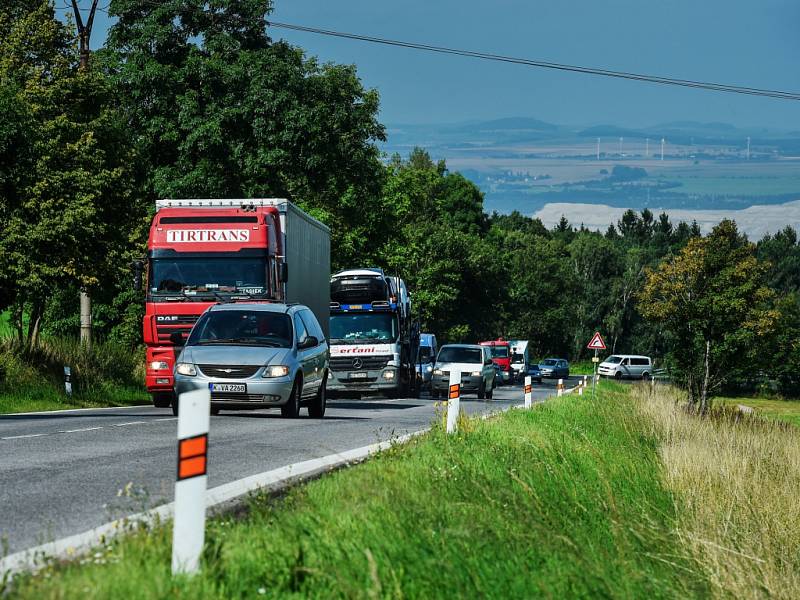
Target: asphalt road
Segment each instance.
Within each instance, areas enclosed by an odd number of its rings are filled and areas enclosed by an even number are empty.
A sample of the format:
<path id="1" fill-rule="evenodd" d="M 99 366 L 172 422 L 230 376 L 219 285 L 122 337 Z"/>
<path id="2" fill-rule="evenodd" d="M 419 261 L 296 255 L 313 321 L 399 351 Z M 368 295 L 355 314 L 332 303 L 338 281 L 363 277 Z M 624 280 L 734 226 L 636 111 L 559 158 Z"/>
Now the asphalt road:
<path id="1" fill-rule="evenodd" d="M 137 407 L 0 416 L 0 547 L 11 553 L 85 531 L 107 522 L 172 500 L 176 465 L 176 420 L 168 409 Z M 281 418 L 277 409 L 248 412 L 225 412 L 211 418 L 208 467 L 210 488 L 286 465 L 367 445 L 428 427 L 434 416 L 433 400 L 419 399 L 331 400 L 324 420 Z M 483 413 L 523 402 L 521 386 L 497 388 L 492 401 L 479 401 L 472 396 L 462 397 L 462 406 L 470 413 Z M 554 382 L 534 386 L 534 401 L 540 401 L 555 392 Z"/>

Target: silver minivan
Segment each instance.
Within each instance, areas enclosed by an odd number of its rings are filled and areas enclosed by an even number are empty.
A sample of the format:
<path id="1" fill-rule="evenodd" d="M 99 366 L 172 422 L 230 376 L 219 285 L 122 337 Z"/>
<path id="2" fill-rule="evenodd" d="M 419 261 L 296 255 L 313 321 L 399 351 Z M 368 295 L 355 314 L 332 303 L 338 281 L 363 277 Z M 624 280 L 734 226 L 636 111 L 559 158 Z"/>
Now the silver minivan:
<path id="1" fill-rule="evenodd" d="M 612 355 L 605 359 L 598 367 L 598 375 L 605 377 L 612 377 L 618 380 L 625 378 L 628 379 L 640 379 L 649 380 L 652 375 L 652 362 L 650 358 L 646 356 L 636 355 Z"/>

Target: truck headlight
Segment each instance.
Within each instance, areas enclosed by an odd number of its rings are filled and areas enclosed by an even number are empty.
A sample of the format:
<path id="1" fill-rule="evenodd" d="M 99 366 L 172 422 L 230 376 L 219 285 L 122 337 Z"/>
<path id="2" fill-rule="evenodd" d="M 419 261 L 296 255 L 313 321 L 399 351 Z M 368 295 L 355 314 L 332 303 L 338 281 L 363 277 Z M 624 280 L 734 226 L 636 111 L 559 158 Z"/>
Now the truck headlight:
<path id="1" fill-rule="evenodd" d="M 186 376 L 196 376 L 197 372 L 195 365 L 188 363 L 178 363 L 176 366 L 176 373 Z"/>
<path id="2" fill-rule="evenodd" d="M 433 372 L 434 375 L 442 375 L 443 373 L 444 372 L 440 369 L 434 369 Z"/>
<path id="3" fill-rule="evenodd" d="M 428 373 L 432 372 L 433 370 L 432 366 L 428 365 L 427 365 L 425 369 Z"/>
<path id="4" fill-rule="evenodd" d="M 481 371 L 473 371 L 472 373 L 471 371 L 471 376 L 474 377 L 479 377 L 482 375 Z"/>
<path id="5" fill-rule="evenodd" d="M 395 371 L 391 370 L 388 370 L 383 373 L 383 378 L 389 380 L 393 380 L 395 377 Z"/>
<path id="6" fill-rule="evenodd" d="M 289 373 L 289 367 L 285 365 L 266 366 L 263 377 L 268 378 L 274 378 L 287 376 Z"/>
<path id="7" fill-rule="evenodd" d="M 149 363 L 149 368 L 152 370 L 165 370 L 169 368 L 168 362 L 164 361 L 153 361 Z"/>

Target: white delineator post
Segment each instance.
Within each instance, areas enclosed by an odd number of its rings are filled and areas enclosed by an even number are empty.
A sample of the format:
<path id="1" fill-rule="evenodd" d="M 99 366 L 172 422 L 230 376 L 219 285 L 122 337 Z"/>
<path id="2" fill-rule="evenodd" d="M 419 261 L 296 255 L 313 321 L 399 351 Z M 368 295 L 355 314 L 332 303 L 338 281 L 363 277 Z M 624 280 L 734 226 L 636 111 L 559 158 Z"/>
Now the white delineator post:
<path id="1" fill-rule="evenodd" d="M 178 439 L 178 464 L 175 491 L 172 564 L 172 574 L 192 574 L 198 572 L 200 559 L 203 550 L 206 506 L 208 436 L 210 420 L 210 389 L 204 389 L 184 393 L 179 396 Z"/>
<path id="2" fill-rule="evenodd" d="M 532 405 L 532 379 L 530 376 L 526 376 L 524 382 L 524 404 L 525 408 L 530 408 Z"/>
<path id="3" fill-rule="evenodd" d="M 559 379 L 558 381 L 557 388 L 557 396 L 559 396 L 559 397 L 563 395 L 564 387 L 563 379 Z"/>
<path id="4" fill-rule="evenodd" d="M 446 433 L 452 433 L 456 431 L 457 427 L 457 420 L 460 408 L 460 379 L 461 375 L 460 371 L 451 371 L 450 374 L 448 395 Z"/>

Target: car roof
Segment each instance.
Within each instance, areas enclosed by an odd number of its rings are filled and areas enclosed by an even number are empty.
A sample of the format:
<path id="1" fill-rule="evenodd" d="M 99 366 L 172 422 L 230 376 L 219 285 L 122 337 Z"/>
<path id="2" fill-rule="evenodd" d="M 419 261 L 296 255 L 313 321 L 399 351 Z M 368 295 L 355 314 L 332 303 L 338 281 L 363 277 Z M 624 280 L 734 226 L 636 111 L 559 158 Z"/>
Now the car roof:
<path id="1" fill-rule="evenodd" d="M 293 308 L 300 309 L 306 308 L 305 306 L 296 304 L 289 305 L 282 303 L 258 302 L 260 303 L 252 302 L 245 303 L 241 302 L 227 303 L 213 305 L 207 310 L 210 312 L 230 311 L 241 310 L 248 310 L 258 312 L 289 313 Z"/>
<path id="2" fill-rule="evenodd" d="M 482 350 L 481 346 L 477 344 L 446 344 L 441 347 L 441 349 L 454 347 L 457 348 L 466 348 Z"/>
<path id="3" fill-rule="evenodd" d="M 643 355 L 618 354 L 613 354 L 606 358 L 610 358 L 611 356 L 615 356 L 623 358 L 644 358 L 649 359 L 650 357 Z"/>
<path id="4" fill-rule="evenodd" d="M 547 357 L 543 359 L 542 360 L 542 361 L 549 360 L 562 360 L 566 361 L 567 359 L 555 357 Z"/>

